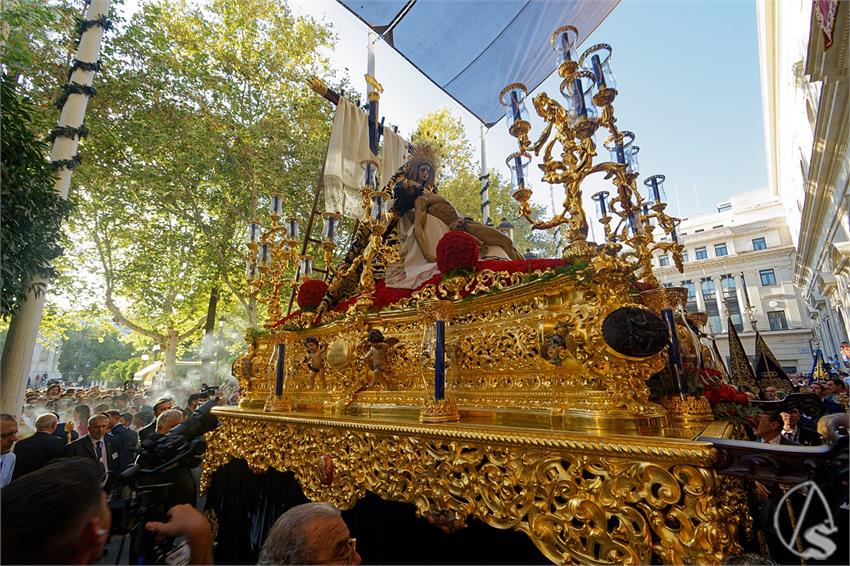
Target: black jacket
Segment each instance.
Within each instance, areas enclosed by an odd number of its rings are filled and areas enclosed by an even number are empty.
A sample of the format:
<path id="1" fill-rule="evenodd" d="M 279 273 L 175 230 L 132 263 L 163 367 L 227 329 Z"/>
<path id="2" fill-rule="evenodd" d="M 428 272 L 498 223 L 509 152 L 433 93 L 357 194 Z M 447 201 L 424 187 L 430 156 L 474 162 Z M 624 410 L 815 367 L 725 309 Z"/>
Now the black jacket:
<path id="1" fill-rule="evenodd" d="M 144 441 L 148 437 L 156 432 L 156 418 L 149 424 L 143 427 L 138 430 L 138 437 L 140 442 Z"/>
<path id="2" fill-rule="evenodd" d="M 127 428 L 123 424 L 119 423 L 112 428 L 110 433 L 116 440 L 118 447 L 118 467 L 117 471 L 122 471 L 132 464 L 136 456 L 139 440 L 138 433 Z"/>
<path id="3" fill-rule="evenodd" d="M 88 457 L 97 460 L 96 452 L 92 440 L 88 434 L 82 437 L 64 447 L 65 456 L 72 457 Z M 115 438 L 108 434 L 103 437 L 103 440 L 108 462 L 107 472 L 119 472 L 119 461 L 118 444 Z"/>
<path id="4" fill-rule="evenodd" d="M 797 434 L 795 438 L 791 438 L 798 444 L 804 446 L 817 446 L 823 444 L 820 434 L 813 430 L 797 425 Z"/>
<path id="5" fill-rule="evenodd" d="M 65 445 L 63 441 L 47 432 L 37 432 L 32 436 L 17 442 L 13 448 L 16 455 L 16 462 L 13 474 L 13 480 L 25 474 L 38 470 L 53 459 L 63 457 L 63 450 Z"/>
<path id="6" fill-rule="evenodd" d="M 67 439 L 68 435 L 64 428 L 66 423 L 59 422 L 56 429 L 53 433 L 52 436 L 56 437 L 61 440 L 64 445 L 69 443 Z M 75 430 L 71 430 L 71 440 L 72 442 L 78 439 L 79 435 Z"/>

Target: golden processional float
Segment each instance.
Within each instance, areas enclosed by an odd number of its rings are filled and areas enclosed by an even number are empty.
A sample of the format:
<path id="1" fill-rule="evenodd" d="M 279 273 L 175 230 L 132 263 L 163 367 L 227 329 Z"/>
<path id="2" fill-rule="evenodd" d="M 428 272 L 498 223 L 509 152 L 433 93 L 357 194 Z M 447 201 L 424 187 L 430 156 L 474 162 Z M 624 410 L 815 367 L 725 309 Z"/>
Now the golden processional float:
<path id="1" fill-rule="evenodd" d="M 652 253 L 660 249 L 670 254 L 681 271 L 682 249 L 677 240 L 677 220 L 666 213 L 662 175 L 650 176 L 640 188 L 635 135 L 618 127 L 613 105 L 618 93 L 610 65 L 611 47 L 600 43 L 577 55 L 577 29 L 568 25 L 554 31 L 550 41 L 559 58 L 560 101 L 542 92 L 531 103 L 544 126 L 539 135 L 532 132 L 524 84 L 509 84 L 498 94 L 519 150 L 507 158 L 520 211 L 537 230 L 564 226 L 567 242 L 563 259 L 534 261 L 479 261 L 435 276 L 403 294 L 390 292 L 383 279 L 392 266 L 404 263 L 417 229 L 403 230 L 404 215 L 387 208 L 399 191 L 435 196 L 434 163 L 420 147 L 401 171 L 379 171 L 376 161 L 365 161 L 361 194 L 363 210 L 344 261 L 331 265 L 339 215 L 325 212 L 320 247 L 325 257 L 328 286 L 314 285 L 312 258 L 305 254 L 313 227 L 312 216 L 300 251 L 298 222 L 285 216 L 280 196 L 272 195 L 269 229 L 250 224 L 248 273 L 255 296 L 269 307 L 264 330 L 247 332 L 248 350 L 233 366 L 243 391 L 239 407 L 216 408 L 221 425 L 211 436 L 204 468 L 205 489 L 217 470 L 232 460 L 243 459 L 256 475 L 272 470 L 292 473 L 306 498 L 350 509 L 370 491 L 384 500 L 413 504 L 418 515 L 448 532 L 463 529 L 472 517 L 492 527 L 523 532 L 547 559 L 559 563 L 718 563 L 741 550 L 740 535 L 751 526 L 741 480 L 717 473 L 718 449 L 700 436 L 728 438 L 736 434 L 733 420 L 717 420 L 703 390 L 727 379 L 722 363 L 695 330 L 707 322 L 704 313 L 685 313 L 686 289 L 660 287 L 652 272 Z M 545 182 L 565 187 L 563 211 L 546 220 L 533 218 L 528 168 L 537 159 Z M 593 195 L 604 230 L 604 242 L 588 241 L 588 222 L 582 207 L 582 181 L 600 172 L 613 188 Z M 312 285 L 321 289 L 320 301 L 308 298 L 301 309 L 284 316 L 280 302 L 291 287 L 304 296 Z M 369 126 L 375 126 L 380 88 L 371 76 Z M 335 102 L 342 98 L 316 79 L 312 88 Z M 284 278 L 298 264 L 301 281 Z M 466 219 L 450 228 L 472 232 Z M 611 159 L 600 159 L 599 138 Z"/>

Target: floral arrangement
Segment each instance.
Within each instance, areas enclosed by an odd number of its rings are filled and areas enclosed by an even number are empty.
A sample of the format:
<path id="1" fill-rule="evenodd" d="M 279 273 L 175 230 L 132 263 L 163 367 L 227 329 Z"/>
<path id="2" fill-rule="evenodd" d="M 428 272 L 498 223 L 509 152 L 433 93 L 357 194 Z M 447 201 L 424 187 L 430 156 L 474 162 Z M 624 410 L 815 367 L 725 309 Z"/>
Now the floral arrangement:
<path id="1" fill-rule="evenodd" d="M 475 271 L 479 256 L 478 243 L 474 237 L 460 230 L 453 230 L 446 233 L 440 240 L 436 248 L 437 266 L 441 273 L 447 276 Z"/>
<path id="2" fill-rule="evenodd" d="M 315 311 L 327 293 L 328 285 L 325 281 L 318 279 L 305 279 L 299 287 L 297 295 L 297 302 L 302 311 L 309 312 Z"/>
<path id="3" fill-rule="evenodd" d="M 722 420 L 730 420 L 737 424 L 743 424 L 747 421 L 757 418 L 758 412 L 756 408 L 750 406 L 750 398 L 746 393 L 740 392 L 731 385 L 716 382 L 705 387 L 704 395 L 712 407 L 715 417 Z"/>

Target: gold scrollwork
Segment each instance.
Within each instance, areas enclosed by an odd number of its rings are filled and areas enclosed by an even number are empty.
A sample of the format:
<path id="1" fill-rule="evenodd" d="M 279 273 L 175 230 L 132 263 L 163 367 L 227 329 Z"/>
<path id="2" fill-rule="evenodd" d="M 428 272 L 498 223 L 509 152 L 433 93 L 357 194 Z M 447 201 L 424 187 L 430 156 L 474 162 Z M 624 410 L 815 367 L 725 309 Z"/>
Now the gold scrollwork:
<path id="1" fill-rule="evenodd" d="M 510 434 L 443 428 L 438 425 L 397 426 L 270 415 L 264 418 L 232 410 L 216 410 L 223 424 L 210 435 L 202 482 L 205 490 L 215 470 L 234 458 L 242 458 L 257 474 L 270 469 L 293 472 L 308 499 L 331 502 L 344 510 L 351 507 L 370 490 L 384 499 L 415 504 L 417 513 L 449 531 L 462 526 L 473 516 L 493 527 L 524 532 L 544 555 L 552 561 L 604 564 L 644 564 L 656 557 L 665 563 L 722 563 L 727 554 L 738 552 L 737 531 L 746 520 L 741 501 L 727 481 L 708 468 L 715 454 L 707 443 L 641 438 L 613 438 L 574 442 L 563 436 L 546 441 L 547 434 L 519 433 Z M 325 481 L 316 472 L 316 461 L 324 455 L 331 455 L 334 465 L 333 481 Z"/>

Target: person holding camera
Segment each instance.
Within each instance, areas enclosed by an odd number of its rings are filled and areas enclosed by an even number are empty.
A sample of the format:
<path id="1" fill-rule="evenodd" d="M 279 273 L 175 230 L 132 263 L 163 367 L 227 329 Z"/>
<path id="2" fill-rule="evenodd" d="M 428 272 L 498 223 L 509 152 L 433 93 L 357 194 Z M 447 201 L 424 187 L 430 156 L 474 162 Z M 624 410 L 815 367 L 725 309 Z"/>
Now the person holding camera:
<path id="1" fill-rule="evenodd" d="M 90 458 L 71 458 L 57 461 L 22 477 L 3 489 L 0 504 L 2 512 L 2 557 L 5 564 L 92 564 L 103 556 L 112 524 L 112 515 L 108 505 L 105 492 L 101 489 L 96 467 Z M 184 536 L 190 545 L 190 564 L 213 564 L 212 542 L 208 523 L 199 512 L 187 505 L 169 509 L 167 522 L 147 522 L 144 528 L 153 533 L 171 537 Z M 45 525 L 50 525 L 49 533 L 45 534 Z"/>

